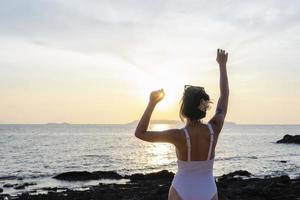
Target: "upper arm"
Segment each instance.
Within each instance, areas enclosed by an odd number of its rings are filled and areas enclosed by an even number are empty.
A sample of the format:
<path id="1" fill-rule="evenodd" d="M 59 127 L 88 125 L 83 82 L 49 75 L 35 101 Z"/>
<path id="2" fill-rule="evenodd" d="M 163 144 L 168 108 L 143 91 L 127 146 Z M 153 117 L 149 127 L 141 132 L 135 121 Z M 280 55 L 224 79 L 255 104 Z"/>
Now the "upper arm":
<path id="1" fill-rule="evenodd" d="M 220 114 L 216 113 L 209 121 L 209 122 L 212 126 L 214 130 L 214 131 L 217 135 L 218 136 L 222 129 L 224 123 L 225 117 L 223 114 Z"/>
<path id="2" fill-rule="evenodd" d="M 179 130 L 177 129 L 167 129 L 169 130 L 159 131 L 147 131 L 143 133 L 137 134 L 136 133 L 136 137 L 144 141 L 151 142 L 155 142 L 168 143 L 175 144 L 176 142 L 176 132 Z"/>
<path id="3" fill-rule="evenodd" d="M 215 114 L 210 120 L 209 122 L 213 127 L 216 133 L 219 134 L 222 129 L 225 119 L 227 113 L 228 101 L 228 96 L 221 96 L 218 101 L 218 102 Z"/>

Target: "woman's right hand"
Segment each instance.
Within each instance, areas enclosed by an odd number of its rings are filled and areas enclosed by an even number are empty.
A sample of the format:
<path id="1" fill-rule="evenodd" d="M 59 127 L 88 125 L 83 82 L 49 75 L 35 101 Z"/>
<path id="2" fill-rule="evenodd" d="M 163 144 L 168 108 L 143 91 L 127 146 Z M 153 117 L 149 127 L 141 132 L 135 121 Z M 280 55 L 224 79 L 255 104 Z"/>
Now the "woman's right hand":
<path id="1" fill-rule="evenodd" d="M 226 66 L 227 61 L 228 57 L 228 52 L 224 51 L 226 50 L 221 49 L 217 49 L 217 56 L 216 60 L 219 64 L 221 66 Z"/>
<path id="2" fill-rule="evenodd" d="M 165 94 L 163 89 L 159 89 L 161 90 L 158 90 L 151 92 L 150 97 L 149 103 L 152 105 L 155 105 L 159 102 L 164 98 Z"/>

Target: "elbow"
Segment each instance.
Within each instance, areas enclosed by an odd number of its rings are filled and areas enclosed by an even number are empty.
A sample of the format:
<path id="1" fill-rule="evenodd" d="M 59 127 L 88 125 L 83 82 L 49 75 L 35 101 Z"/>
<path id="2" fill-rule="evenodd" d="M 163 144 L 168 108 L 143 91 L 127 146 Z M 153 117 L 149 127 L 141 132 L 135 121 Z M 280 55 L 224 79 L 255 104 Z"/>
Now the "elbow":
<path id="1" fill-rule="evenodd" d="M 141 139 L 142 133 L 138 131 L 135 131 L 135 137 L 139 139 Z"/>
<path id="2" fill-rule="evenodd" d="M 135 137 L 141 140 L 144 140 L 145 138 L 145 132 L 135 132 Z"/>
<path id="3" fill-rule="evenodd" d="M 139 133 L 137 132 L 135 132 L 135 137 L 139 139 L 141 139 L 139 137 Z"/>

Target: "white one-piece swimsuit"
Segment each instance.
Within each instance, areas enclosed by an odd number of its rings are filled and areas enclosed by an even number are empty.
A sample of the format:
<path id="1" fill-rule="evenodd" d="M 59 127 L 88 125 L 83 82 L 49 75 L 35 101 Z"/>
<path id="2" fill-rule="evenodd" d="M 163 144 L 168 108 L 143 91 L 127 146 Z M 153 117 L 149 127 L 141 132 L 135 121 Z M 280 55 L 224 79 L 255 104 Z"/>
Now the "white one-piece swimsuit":
<path id="1" fill-rule="evenodd" d="M 191 161 L 191 145 L 190 138 L 188 132 L 186 128 L 183 129 L 186 137 L 188 150 L 188 161 L 177 160 L 178 170 L 172 182 L 173 187 L 181 198 L 183 200 L 211 200 L 216 193 L 217 193 L 217 189 L 213 175 L 213 169 L 214 159 L 210 159 L 211 155 L 214 137 L 214 133 L 211 124 L 207 124 L 210 134 L 210 142 L 207 160 L 201 161 Z"/>

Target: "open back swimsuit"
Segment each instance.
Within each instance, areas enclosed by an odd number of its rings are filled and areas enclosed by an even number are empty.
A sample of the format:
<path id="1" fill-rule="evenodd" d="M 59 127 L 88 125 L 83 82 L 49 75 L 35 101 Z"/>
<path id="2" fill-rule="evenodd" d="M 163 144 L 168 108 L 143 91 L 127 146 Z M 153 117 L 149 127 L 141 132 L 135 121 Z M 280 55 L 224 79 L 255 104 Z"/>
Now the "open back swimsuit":
<path id="1" fill-rule="evenodd" d="M 187 129 L 183 128 L 187 142 L 188 157 L 187 161 L 177 160 L 178 170 L 172 182 L 173 187 L 181 198 L 183 200 L 211 200 L 216 193 L 217 193 L 217 189 L 213 175 L 213 169 L 214 159 L 210 159 L 213 145 L 214 135 L 213 128 L 212 130 L 211 124 L 207 124 L 210 134 L 210 142 L 207 160 L 201 161 L 191 161 L 191 143 L 189 135 Z"/>

